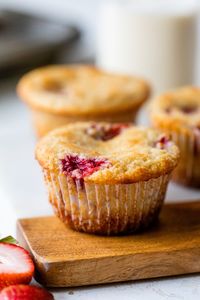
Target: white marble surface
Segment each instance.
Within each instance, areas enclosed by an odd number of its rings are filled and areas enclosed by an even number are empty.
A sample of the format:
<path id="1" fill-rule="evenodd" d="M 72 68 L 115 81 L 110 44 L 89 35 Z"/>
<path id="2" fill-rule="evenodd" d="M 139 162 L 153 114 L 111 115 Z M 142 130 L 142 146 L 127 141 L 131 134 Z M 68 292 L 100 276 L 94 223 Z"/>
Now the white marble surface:
<path id="1" fill-rule="evenodd" d="M 48 203 L 45 189 L 43 184 L 42 175 L 36 161 L 34 159 L 34 146 L 35 142 L 29 118 L 28 112 L 23 105 L 16 98 L 14 90 L 15 81 L 11 84 L 3 83 L 0 87 L 0 235 L 15 234 L 15 223 L 17 218 L 50 214 L 52 213 L 51 209 Z M 54 290 L 55 300 L 62 300 L 70 298 L 84 300 L 113 299 L 117 300 L 122 299 L 133 300 L 147 299 L 151 300 L 164 299 L 184 299 L 186 300 L 191 299 L 196 300 L 200 298 L 200 275 L 190 275 L 181 277 L 141 281 L 129 283 L 107 285 L 94 287 Z M 200 192 L 196 190 L 189 190 L 176 185 L 170 185 L 167 196 L 168 202 L 170 198 L 179 201 L 182 199 L 196 199 L 200 198 Z"/>

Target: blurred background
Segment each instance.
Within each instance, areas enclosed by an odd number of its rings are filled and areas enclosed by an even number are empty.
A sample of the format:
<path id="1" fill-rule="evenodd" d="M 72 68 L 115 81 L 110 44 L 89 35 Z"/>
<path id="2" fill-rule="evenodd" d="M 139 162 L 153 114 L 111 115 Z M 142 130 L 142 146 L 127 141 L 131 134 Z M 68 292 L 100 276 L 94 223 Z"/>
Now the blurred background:
<path id="1" fill-rule="evenodd" d="M 35 141 L 27 109 L 19 100 L 16 95 L 15 89 L 17 81 L 23 73 L 38 66 L 53 63 L 95 63 L 99 66 L 109 71 L 139 75 L 149 80 L 153 86 L 154 93 L 159 93 L 169 89 L 188 84 L 200 84 L 199 28 L 200 0 L 195 0 L 72 0 L 0 0 L 0 203 L 5 199 L 11 200 L 15 207 L 15 211 L 18 217 L 30 215 L 29 207 L 22 202 L 28 197 L 32 204 L 31 209 L 32 215 L 45 215 L 48 210 L 45 191 L 33 156 Z M 180 198 L 184 196 L 182 195 L 178 186 L 175 191 L 171 190 L 171 198 Z M 192 195 L 185 189 L 184 194 L 185 199 L 199 197 L 198 191 Z M 1 226 L 6 216 L 5 212 L 0 210 Z M 146 122 L 144 109 L 139 122 Z"/>
<path id="2" fill-rule="evenodd" d="M 196 0 L 112 0 L 73 0 L 59 0 L 55 1 L 49 0 L 0 0 L 0 78 L 20 71 L 22 67 L 30 68 L 37 65 L 52 62 L 66 63 L 83 62 L 91 63 L 96 62 L 101 66 L 112 71 L 132 73 L 146 77 L 154 83 L 154 77 L 159 76 L 153 72 L 153 68 L 161 72 L 164 82 L 162 86 L 167 82 L 166 88 L 170 88 L 167 77 L 173 77 L 173 85 L 192 83 L 192 72 L 195 72 L 194 83 L 199 77 L 199 60 L 194 58 L 199 48 L 197 39 L 198 33 L 194 31 L 199 28 L 198 23 L 198 16 L 200 9 L 200 2 Z M 178 74 L 176 69 L 182 67 Z"/>
<path id="3" fill-rule="evenodd" d="M 95 0 L 85 0 L 77 1 L 63 0 L 53 1 L 49 0 L 45 1 L 30 1 L 20 0 L 8 1 L 0 0 L 0 39 L 1 43 L 0 56 L 0 65 L 1 71 L 4 63 L 5 69 L 15 64 L 22 64 L 22 60 L 27 65 L 34 61 L 41 64 L 47 62 L 49 57 L 53 59 L 53 61 L 68 62 L 90 61 L 94 59 L 95 37 L 95 20 L 97 13 L 99 1 Z M 71 46 L 76 39 L 76 46 L 71 49 Z M 38 53 L 40 57 L 35 57 Z M 28 62 L 28 57 L 31 61 Z M 49 46 L 45 48 L 46 44 Z"/>
<path id="4" fill-rule="evenodd" d="M 16 130 L 24 130 L 24 126 L 19 124 L 26 124 L 27 129 L 25 108 L 17 99 L 15 92 L 15 86 L 20 76 L 27 71 L 41 65 L 53 63 L 94 63 L 103 68 L 112 72 L 133 74 L 146 78 L 152 85 L 154 93 L 159 93 L 183 85 L 200 83 L 200 41 L 199 36 L 200 24 L 199 20 L 200 8 L 200 1 L 196 0 L 90 0 L 42 0 L 0 0 L 0 124 L 0 135 L 7 136 L 8 131 L 14 126 Z"/>

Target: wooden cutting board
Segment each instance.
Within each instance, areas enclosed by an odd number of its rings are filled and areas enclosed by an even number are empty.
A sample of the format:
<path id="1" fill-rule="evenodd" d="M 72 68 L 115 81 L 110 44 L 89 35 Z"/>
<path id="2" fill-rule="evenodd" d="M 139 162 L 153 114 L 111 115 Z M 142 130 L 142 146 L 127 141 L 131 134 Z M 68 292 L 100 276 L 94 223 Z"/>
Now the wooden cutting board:
<path id="1" fill-rule="evenodd" d="M 133 235 L 117 237 L 103 237 L 85 234 L 76 232 L 66 227 L 55 217 L 42 217 L 27 219 L 22 219 L 18 221 L 18 239 L 21 245 L 28 249 L 32 254 L 36 264 L 38 272 L 37 276 L 40 282 L 49 287 L 68 287 L 98 284 L 159 277 L 191 273 L 200 272 L 200 202 L 186 202 L 188 203 L 170 204 L 165 205 L 161 213 L 159 222 L 146 232 L 140 233 Z"/>

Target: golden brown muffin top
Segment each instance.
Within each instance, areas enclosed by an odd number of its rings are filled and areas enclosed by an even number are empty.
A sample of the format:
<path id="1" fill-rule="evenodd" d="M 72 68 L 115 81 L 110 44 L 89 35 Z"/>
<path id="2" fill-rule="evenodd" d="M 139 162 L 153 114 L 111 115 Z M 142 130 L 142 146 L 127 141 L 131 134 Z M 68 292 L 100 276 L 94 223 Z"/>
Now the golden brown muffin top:
<path id="1" fill-rule="evenodd" d="M 147 180 L 152 178 L 156 178 L 172 171 L 177 164 L 179 156 L 179 151 L 173 142 L 169 140 L 167 136 L 161 134 L 155 130 L 141 127 L 137 127 L 127 124 L 89 123 L 78 123 L 67 125 L 53 131 L 39 141 L 36 148 L 36 157 L 42 167 L 53 172 L 58 172 L 78 179 L 84 177 L 85 182 L 104 183 L 129 183 Z"/>
<path id="2" fill-rule="evenodd" d="M 76 65 L 67 66 L 55 65 L 41 68 L 34 70 L 23 76 L 18 85 L 17 90 L 20 97 L 27 103 L 34 108 L 59 114 L 84 115 L 95 115 L 111 113 L 117 113 L 137 108 L 139 106 L 147 99 L 150 93 L 150 87 L 144 80 L 130 76 L 111 74 L 103 71 L 92 66 Z"/>
<path id="3" fill-rule="evenodd" d="M 169 128 L 176 129 L 180 128 L 185 130 L 189 129 L 200 128 L 200 88 L 189 86 L 187 86 L 168 93 L 163 94 L 153 100 L 151 107 L 151 118 L 154 125 L 162 128 L 171 129 Z"/>

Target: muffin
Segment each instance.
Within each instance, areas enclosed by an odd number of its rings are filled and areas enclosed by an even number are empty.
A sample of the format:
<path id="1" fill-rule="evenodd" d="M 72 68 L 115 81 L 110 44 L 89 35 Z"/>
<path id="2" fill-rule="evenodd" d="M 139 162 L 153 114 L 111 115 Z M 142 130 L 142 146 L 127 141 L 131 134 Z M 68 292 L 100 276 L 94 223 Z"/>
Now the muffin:
<path id="1" fill-rule="evenodd" d="M 49 198 L 55 212 L 62 221 L 78 231 L 106 235 L 114 235 L 131 232 L 147 227 L 157 217 L 163 202 L 171 172 L 177 164 L 179 154 L 178 147 L 165 136 L 152 129 L 136 127 L 129 124 L 93 123 L 85 122 L 66 125 L 51 132 L 40 140 L 36 148 L 36 158 L 42 167 L 49 194 Z"/>
<path id="2" fill-rule="evenodd" d="M 153 102 L 151 108 L 151 119 L 154 126 L 155 127 L 171 135 L 172 140 L 177 144 L 180 149 L 181 157 L 178 166 L 173 173 L 173 179 L 178 182 L 185 185 L 197 187 L 200 187 L 200 89 L 195 87 L 185 87 L 166 93 L 156 98 Z"/>
<path id="3" fill-rule="evenodd" d="M 91 66 L 63 66 L 49 66 L 35 70 L 25 75 L 20 81 L 17 88 L 17 92 L 21 99 L 25 101 L 31 109 L 34 126 L 39 137 L 44 135 L 51 130 L 71 122 L 82 121 L 90 121 L 127 122 L 133 122 L 137 112 L 143 103 L 148 97 L 150 93 L 149 85 L 143 80 L 134 77 L 128 76 L 110 74 Z"/>

